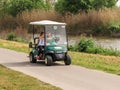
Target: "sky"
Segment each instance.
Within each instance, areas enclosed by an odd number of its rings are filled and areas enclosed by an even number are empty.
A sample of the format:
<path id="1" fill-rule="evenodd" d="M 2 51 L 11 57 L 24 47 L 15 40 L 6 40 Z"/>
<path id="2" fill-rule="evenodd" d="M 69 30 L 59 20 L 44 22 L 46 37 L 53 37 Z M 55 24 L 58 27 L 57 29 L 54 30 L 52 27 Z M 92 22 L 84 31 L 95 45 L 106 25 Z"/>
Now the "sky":
<path id="1" fill-rule="evenodd" d="M 118 0 L 117 4 L 115 5 L 120 6 L 120 0 Z"/>

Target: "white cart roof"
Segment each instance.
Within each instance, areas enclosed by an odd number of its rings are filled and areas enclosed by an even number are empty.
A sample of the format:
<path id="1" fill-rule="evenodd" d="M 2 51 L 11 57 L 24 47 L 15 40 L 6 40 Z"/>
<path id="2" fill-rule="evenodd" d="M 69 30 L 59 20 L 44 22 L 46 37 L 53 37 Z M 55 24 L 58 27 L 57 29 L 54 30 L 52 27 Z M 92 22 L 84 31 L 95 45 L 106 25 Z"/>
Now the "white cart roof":
<path id="1" fill-rule="evenodd" d="M 40 21 L 31 22 L 28 24 L 35 25 L 66 25 L 66 23 L 57 22 L 48 20 L 44 20 Z"/>

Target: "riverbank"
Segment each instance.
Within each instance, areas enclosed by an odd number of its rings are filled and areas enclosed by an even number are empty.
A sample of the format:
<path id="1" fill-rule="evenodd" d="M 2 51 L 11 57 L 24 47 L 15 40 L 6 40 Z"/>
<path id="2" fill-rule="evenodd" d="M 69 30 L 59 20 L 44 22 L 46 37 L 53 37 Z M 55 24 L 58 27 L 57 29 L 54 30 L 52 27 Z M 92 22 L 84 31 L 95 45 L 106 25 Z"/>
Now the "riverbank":
<path id="1" fill-rule="evenodd" d="M 72 58 L 72 64 L 85 67 L 87 68 L 101 70 L 106 72 L 115 74 L 120 75 L 120 57 L 112 56 L 107 56 L 96 54 L 98 55 L 92 54 L 83 53 L 73 52 L 69 52 L 69 53 Z"/>
<path id="2" fill-rule="evenodd" d="M 72 59 L 72 64 L 75 65 L 82 66 L 87 68 L 101 70 L 106 72 L 115 74 L 120 75 L 120 57 L 114 56 L 107 56 L 95 54 L 90 54 L 78 52 L 69 52 L 70 55 Z M 2 48 L 6 48 L 17 51 L 22 52 L 28 53 L 29 51 L 28 44 L 25 44 L 11 41 L 1 40 L 0 41 L 0 47 Z"/>

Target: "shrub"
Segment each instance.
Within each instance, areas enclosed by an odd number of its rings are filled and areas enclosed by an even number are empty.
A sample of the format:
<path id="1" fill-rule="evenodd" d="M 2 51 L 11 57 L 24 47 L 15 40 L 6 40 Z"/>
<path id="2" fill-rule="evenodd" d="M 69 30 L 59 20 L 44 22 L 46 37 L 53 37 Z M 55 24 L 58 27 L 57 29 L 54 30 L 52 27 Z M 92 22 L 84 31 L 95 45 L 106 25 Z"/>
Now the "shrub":
<path id="1" fill-rule="evenodd" d="M 68 45 L 68 50 L 71 51 L 78 51 L 78 45 L 73 45 L 75 46 L 70 45 L 69 47 Z"/>
<path id="2" fill-rule="evenodd" d="M 79 45 L 69 46 L 68 49 L 70 51 L 74 51 L 83 52 L 95 54 L 107 55 L 120 56 L 120 51 L 117 50 L 112 48 L 103 48 L 102 46 L 98 46 L 94 44 L 93 39 L 89 38 L 91 39 L 82 38 L 78 44 Z"/>
<path id="3" fill-rule="evenodd" d="M 16 37 L 14 33 L 12 32 L 8 34 L 6 39 L 12 41 L 21 42 L 25 43 L 30 42 L 20 37 Z"/>
<path id="4" fill-rule="evenodd" d="M 9 40 L 13 41 L 16 37 L 14 33 L 12 32 L 7 35 L 7 40 Z"/>
<path id="5" fill-rule="evenodd" d="M 106 53 L 106 49 L 100 46 L 95 46 L 91 48 L 89 48 L 85 51 L 88 53 L 98 54 L 102 54 L 105 55 Z M 109 55 L 108 53 L 107 55 Z"/>
<path id="6" fill-rule="evenodd" d="M 91 48 L 95 45 L 94 44 L 92 39 L 86 39 L 82 38 L 79 43 L 78 46 L 78 51 L 83 52 L 87 52 L 85 51 L 89 48 Z"/>
<path id="7" fill-rule="evenodd" d="M 20 37 L 16 37 L 16 39 L 15 37 L 13 41 L 26 43 L 30 41 L 28 41 Z"/>
<path id="8" fill-rule="evenodd" d="M 111 31 L 111 33 L 112 35 L 112 32 L 117 33 L 119 33 L 120 31 L 120 23 L 113 23 L 111 24 L 106 28 Z"/>

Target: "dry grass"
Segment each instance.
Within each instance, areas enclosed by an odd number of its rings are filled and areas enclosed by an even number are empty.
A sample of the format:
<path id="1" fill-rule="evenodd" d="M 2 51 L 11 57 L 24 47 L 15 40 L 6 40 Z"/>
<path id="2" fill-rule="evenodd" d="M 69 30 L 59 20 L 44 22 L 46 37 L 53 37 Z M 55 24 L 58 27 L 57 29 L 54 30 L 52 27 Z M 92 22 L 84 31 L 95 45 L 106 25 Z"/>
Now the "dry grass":
<path id="1" fill-rule="evenodd" d="M 34 21 L 47 20 L 60 21 L 60 17 L 59 19 L 60 15 L 58 13 L 52 10 L 48 11 L 36 9 L 31 11 L 26 11 L 21 14 L 21 15 L 16 17 L 16 22 L 18 22 L 18 26 L 26 29 L 28 25 L 29 22 Z"/>
<path id="2" fill-rule="evenodd" d="M 74 33 L 74 32 L 77 33 L 82 32 L 84 33 L 85 31 L 95 27 L 107 27 L 110 23 L 114 23 L 112 24 L 120 22 L 120 18 L 118 17 L 120 17 L 120 13 L 118 12 L 120 12 L 120 8 L 115 8 L 113 9 L 108 9 L 96 11 L 92 10 L 87 13 L 83 12 L 79 14 L 75 15 L 74 15 L 71 17 L 67 16 L 66 21 L 67 22 L 69 26 L 70 27 L 67 27 L 72 29 L 71 31 Z M 71 28 L 71 26 L 75 26 L 73 27 Z"/>
<path id="3" fill-rule="evenodd" d="M 37 9 L 38 10 L 32 10 L 31 12 L 27 11 L 22 13 L 21 17 L 16 17 L 19 19 L 20 18 L 26 23 L 27 23 L 31 21 L 36 21 L 48 19 L 49 20 L 54 20 L 59 21 L 59 17 L 60 17 L 58 13 L 52 10 L 48 11 L 45 11 Z"/>
<path id="4" fill-rule="evenodd" d="M 92 28 L 100 26 L 106 26 L 111 23 L 115 23 L 120 22 L 120 15 L 119 11 L 120 13 L 120 8 L 112 8 L 114 9 L 110 9 L 100 10 L 98 11 L 92 10 L 87 13 L 83 12 L 79 13 L 80 14 L 70 16 L 70 15 L 63 16 L 59 14 L 53 10 L 48 11 L 38 10 L 40 9 L 30 11 L 26 11 L 24 12 L 20 15 L 16 17 L 11 17 L 13 16 L 6 15 L 5 18 L 0 18 L 0 31 L 2 31 L 1 34 L 5 32 L 5 31 L 8 32 L 8 31 L 17 32 L 16 34 L 20 36 L 20 34 L 24 36 L 25 37 L 27 37 L 26 32 L 27 34 L 28 24 L 29 22 L 33 21 L 46 20 L 50 20 L 66 22 L 67 24 L 67 26 L 68 32 L 72 33 L 76 33 L 83 32 L 83 33 L 87 31 L 91 31 L 90 33 L 92 33 L 92 29 Z"/>
<path id="5" fill-rule="evenodd" d="M 70 34 L 77 35 L 83 34 L 85 33 L 87 35 L 105 35 L 110 31 L 108 30 L 107 32 L 107 28 L 111 25 L 115 25 L 119 23 L 120 25 L 120 15 L 119 11 L 120 13 L 120 8 L 116 8 L 112 9 L 108 9 L 96 11 L 92 10 L 87 13 L 83 12 L 79 14 L 75 15 L 74 15 L 71 17 L 67 16 L 66 21 L 68 23 L 68 27 L 67 28 L 69 33 L 70 31 Z M 113 33 L 106 35 L 109 36 L 111 35 L 111 37 Z M 97 29 L 100 28 L 102 29 Z M 100 32 L 97 32 L 98 31 Z"/>
<path id="6" fill-rule="evenodd" d="M 17 35 L 16 36 L 27 38 L 29 38 L 27 32 L 29 22 L 34 21 L 46 20 L 61 21 L 62 16 L 61 16 L 56 12 L 52 10 L 51 11 L 37 10 L 32 10 L 31 12 L 27 11 L 23 12 L 20 16 L 14 17 L 8 15 L 4 18 L 0 18 L 0 38 L 4 38 L 5 39 L 8 33 L 13 32 Z"/>

